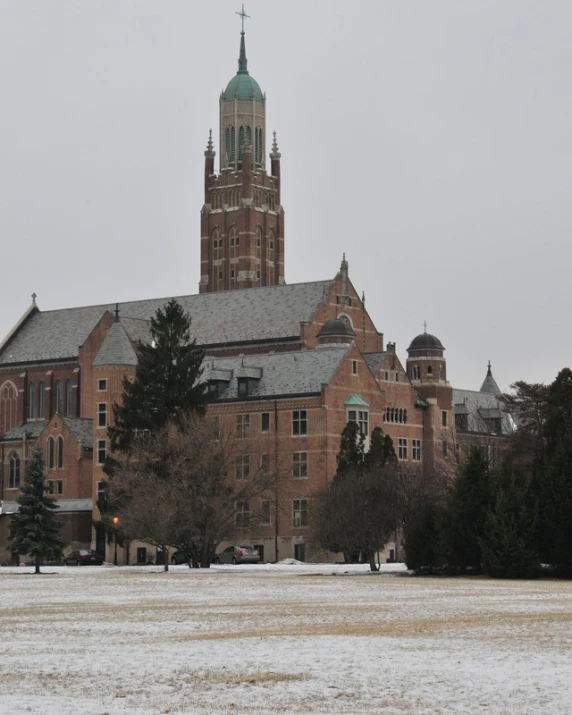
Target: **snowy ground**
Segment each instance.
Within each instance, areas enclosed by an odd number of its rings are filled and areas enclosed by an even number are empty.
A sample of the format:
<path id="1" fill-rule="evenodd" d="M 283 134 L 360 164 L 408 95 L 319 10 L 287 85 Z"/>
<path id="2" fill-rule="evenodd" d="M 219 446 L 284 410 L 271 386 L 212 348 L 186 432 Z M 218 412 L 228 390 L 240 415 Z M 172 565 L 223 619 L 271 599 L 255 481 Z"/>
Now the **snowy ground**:
<path id="1" fill-rule="evenodd" d="M 28 713 L 84 715 L 214 713 L 248 714 L 286 713 L 418 715 L 484 713 L 488 715 L 572 715 L 572 582 L 515 582 L 474 579 L 438 579 L 400 577 L 395 573 L 367 574 L 362 566 L 279 565 L 246 567 L 215 567 L 200 573 L 179 565 L 165 575 L 156 567 L 108 567 L 46 568 L 46 575 L 33 576 L 30 569 L 0 568 L 0 714 Z"/>

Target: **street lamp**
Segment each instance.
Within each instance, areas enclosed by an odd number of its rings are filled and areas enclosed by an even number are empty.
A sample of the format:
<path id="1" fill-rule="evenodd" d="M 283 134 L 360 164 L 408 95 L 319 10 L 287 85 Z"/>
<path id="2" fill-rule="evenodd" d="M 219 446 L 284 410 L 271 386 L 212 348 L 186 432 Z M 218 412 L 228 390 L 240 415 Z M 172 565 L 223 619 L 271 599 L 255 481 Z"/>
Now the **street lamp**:
<path id="1" fill-rule="evenodd" d="M 112 519 L 112 520 L 114 527 L 114 565 L 116 566 L 118 565 L 117 554 L 117 525 L 119 522 L 119 517 L 115 515 Z"/>

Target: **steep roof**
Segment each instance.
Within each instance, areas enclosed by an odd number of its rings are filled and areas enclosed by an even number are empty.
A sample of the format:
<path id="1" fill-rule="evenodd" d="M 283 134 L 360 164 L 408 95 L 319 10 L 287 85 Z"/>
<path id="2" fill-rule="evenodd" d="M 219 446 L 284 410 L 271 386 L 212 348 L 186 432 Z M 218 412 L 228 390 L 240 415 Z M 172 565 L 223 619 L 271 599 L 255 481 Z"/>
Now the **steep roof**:
<path id="1" fill-rule="evenodd" d="M 489 361 L 489 363 L 486 376 L 480 389 L 480 393 L 487 393 L 493 395 L 500 395 L 501 391 L 496 382 L 492 374 L 491 366 Z"/>
<path id="2" fill-rule="evenodd" d="M 76 418 L 62 417 L 62 422 L 65 424 L 76 439 L 78 443 L 82 444 L 87 447 L 93 447 L 93 420 L 86 418 Z"/>
<path id="3" fill-rule="evenodd" d="M 93 362 L 93 366 L 116 365 L 128 365 L 133 366 L 137 364 L 137 357 L 131 341 L 124 327 L 121 322 L 115 321 L 108 331 L 98 353 Z"/>
<path id="4" fill-rule="evenodd" d="M 515 424 L 509 413 L 503 411 L 503 405 L 494 394 L 467 390 L 453 389 L 452 397 L 456 415 L 467 415 L 467 432 L 472 432 L 490 435 L 491 431 L 490 419 L 500 420 L 501 428 L 501 434 L 506 435 L 514 431 Z"/>
<path id="5" fill-rule="evenodd" d="M 198 343 L 205 346 L 229 343 L 265 342 L 285 338 L 294 339 L 300 335 L 300 322 L 309 321 L 331 287 L 332 280 L 181 296 L 175 298 L 192 317 L 191 333 Z M 107 310 L 113 311 L 115 305 L 101 305 L 33 313 L 0 352 L 0 365 L 19 363 L 77 358 L 79 346 L 84 342 Z M 148 320 L 171 298 L 159 298 L 119 304 L 119 316 L 131 340 L 144 339 L 148 334 Z"/>
<path id="6" fill-rule="evenodd" d="M 351 345 L 331 346 L 326 346 L 314 350 L 231 357 L 209 359 L 205 361 L 203 379 L 207 381 L 212 377 L 219 376 L 221 371 L 231 371 L 232 376 L 229 383 L 220 396 L 221 399 L 236 399 L 238 395 L 237 373 L 243 368 L 250 367 L 262 369 L 260 380 L 251 380 L 249 396 L 264 397 L 305 394 L 319 394 L 323 385 L 329 383 L 351 348 Z"/>

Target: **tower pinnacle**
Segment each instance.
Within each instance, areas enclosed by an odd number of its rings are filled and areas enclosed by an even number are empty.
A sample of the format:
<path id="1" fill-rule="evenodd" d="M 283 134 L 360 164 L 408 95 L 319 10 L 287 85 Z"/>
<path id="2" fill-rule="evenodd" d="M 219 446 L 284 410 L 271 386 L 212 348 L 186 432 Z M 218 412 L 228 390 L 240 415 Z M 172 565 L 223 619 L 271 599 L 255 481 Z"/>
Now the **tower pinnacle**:
<path id="1" fill-rule="evenodd" d="M 238 74 L 248 74 L 247 64 L 247 60 L 245 46 L 245 41 L 244 22 L 245 18 L 251 18 L 244 12 L 244 4 L 242 4 L 242 8 L 241 12 L 235 13 L 240 16 L 242 21 L 241 39 L 240 46 L 240 52 L 238 64 Z"/>

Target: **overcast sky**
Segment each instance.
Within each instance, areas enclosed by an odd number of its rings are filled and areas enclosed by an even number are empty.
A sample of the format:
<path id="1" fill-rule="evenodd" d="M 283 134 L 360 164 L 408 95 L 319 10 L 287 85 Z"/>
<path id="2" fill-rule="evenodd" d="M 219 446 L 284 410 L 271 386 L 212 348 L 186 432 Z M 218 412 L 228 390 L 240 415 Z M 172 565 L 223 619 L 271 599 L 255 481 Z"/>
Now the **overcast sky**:
<path id="1" fill-rule="evenodd" d="M 479 389 L 489 358 L 501 389 L 518 379 L 547 382 L 571 362 L 572 112 L 572 3 L 568 0 L 391 0 L 248 0 L 246 30 L 248 68 L 267 94 L 268 133 L 276 129 L 282 157 L 283 204 L 286 212 L 286 281 L 292 283 L 334 277 L 345 250 L 354 286 L 365 293 L 369 314 L 405 362 L 408 342 L 427 325 L 447 348 L 449 378 L 456 387 Z M 218 96 L 236 71 L 240 28 L 238 0 L 0 0 L 0 226 L 2 262 L 0 332 L 4 336 L 28 306 L 35 290 L 41 310 L 198 292 L 199 278 L 199 214 L 203 201 L 203 155 L 210 127 L 218 135 Z"/>

